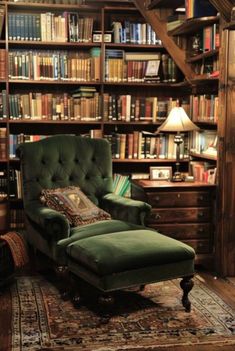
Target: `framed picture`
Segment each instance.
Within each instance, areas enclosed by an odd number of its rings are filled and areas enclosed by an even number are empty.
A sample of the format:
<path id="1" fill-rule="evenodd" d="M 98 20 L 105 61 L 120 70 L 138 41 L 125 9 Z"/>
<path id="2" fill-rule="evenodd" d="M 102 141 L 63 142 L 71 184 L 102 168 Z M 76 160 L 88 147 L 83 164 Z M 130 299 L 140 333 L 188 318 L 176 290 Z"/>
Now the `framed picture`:
<path id="1" fill-rule="evenodd" d="M 150 179 L 153 180 L 170 180 L 172 177 L 172 167 L 150 167 Z"/>
<path id="2" fill-rule="evenodd" d="M 160 79 L 159 74 L 159 72 L 160 60 L 148 60 L 145 73 L 145 79 L 151 79 L 155 80 Z"/>

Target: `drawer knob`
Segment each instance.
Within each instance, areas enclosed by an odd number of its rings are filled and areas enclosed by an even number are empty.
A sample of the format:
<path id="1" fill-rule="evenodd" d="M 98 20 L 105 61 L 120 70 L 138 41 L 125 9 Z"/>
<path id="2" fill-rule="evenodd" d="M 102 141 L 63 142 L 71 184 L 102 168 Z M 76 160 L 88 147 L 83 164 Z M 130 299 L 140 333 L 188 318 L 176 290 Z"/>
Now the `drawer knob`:
<path id="1" fill-rule="evenodd" d="M 157 195 L 155 198 L 155 202 L 156 200 L 158 202 L 160 199 L 159 195 L 158 197 Z"/>
<path id="2" fill-rule="evenodd" d="M 200 197 L 199 195 L 199 200 L 202 200 L 200 201 L 204 200 L 204 198 L 202 194 Z"/>
<path id="3" fill-rule="evenodd" d="M 181 196 L 178 192 L 177 197 L 178 198 L 182 197 Z"/>
<path id="4" fill-rule="evenodd" d="M 198 231 L 199 234 L 204 233 L 204 229 L 203 228 L 199 228 Z"/>
<path id="5" fill-rule="evenodd" d="M 204 213 L 203 212 L 199 212 L 198 215 L 199 219 L 200 218 L 204 217 Z"/>
<path id="6" fill-rule="evenodd" d="M 157 213 L 155 216 L 155 220 L 156 218 L 157 220 L 161 218 L 161 215 Z"/>

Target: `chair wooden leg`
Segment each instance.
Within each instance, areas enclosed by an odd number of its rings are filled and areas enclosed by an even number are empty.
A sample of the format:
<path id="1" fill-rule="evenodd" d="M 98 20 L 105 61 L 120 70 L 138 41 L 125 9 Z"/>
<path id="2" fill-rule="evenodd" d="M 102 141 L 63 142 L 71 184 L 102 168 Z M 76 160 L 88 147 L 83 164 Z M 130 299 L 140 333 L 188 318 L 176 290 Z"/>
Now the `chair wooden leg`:
<path id="1" fill-rule="evenodd" d="M 67 300 L 70 298 L 71 292 L 71 283 L 69 275 L 68 267 L 66 266 L 58 265 L 55 267 L 55 271 L 59 281 L 62 281 L 62 288 L 60 289 L 60 293 L 63 300 Z"/>
<path id="2" fill-rule="evenodd" d="M 184 307 L 186 312 L 190 312 L 191 310 L 191 303 L 188 297 L 189 292 L 190 292 L 194 285 L 193 279 L 192 281 L 193 276 L 186 276 L 188 277 L 183 277 L 182 282 L 181 280 L 180 285 L 183 291 L 182 302 L 182 303 Z"/>

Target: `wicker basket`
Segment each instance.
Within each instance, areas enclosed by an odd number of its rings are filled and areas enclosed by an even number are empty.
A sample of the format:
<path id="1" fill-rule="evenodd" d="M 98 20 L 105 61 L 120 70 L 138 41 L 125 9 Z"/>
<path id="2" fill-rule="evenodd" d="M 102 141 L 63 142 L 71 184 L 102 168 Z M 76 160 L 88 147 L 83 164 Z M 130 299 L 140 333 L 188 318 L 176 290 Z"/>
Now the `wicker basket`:
<path id="1" fill-rule="evenodd" d="M 14 272 L 15 268 L 14 269 L 14 264 L 10 249 L 7 243 L 4 241 L 0 239 L 0 287 L 11 282 L 14 276 Z"/>

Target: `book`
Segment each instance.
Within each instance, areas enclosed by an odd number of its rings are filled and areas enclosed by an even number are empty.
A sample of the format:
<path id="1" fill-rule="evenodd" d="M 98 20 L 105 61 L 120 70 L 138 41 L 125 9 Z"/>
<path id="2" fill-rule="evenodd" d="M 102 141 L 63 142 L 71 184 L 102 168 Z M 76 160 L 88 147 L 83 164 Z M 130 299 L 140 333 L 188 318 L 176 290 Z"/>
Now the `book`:
<path id="1" fill-rule="evenodd" d="M 4 22 L 5 18 L 5 6 L 0 6 L 0 39 L 2 39 L 3 35 Z"/>
<path id="2" fill-rule="evenodd" d="M 194 17 L 202 17 L 215 16 L 217 15 L 217 11 L 213 5 L 211 4 L 209 0 L 185 0 L 186 15 L 187 19 Z"/>

